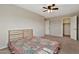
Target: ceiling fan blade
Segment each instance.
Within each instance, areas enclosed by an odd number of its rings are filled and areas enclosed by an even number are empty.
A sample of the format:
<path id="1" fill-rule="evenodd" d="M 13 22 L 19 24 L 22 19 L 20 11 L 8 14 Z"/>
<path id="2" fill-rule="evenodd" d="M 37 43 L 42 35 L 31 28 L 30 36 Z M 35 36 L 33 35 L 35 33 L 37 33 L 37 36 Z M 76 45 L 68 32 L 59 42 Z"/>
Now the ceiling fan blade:
<path id="1" fill-rule="evenodd" d="M 56 4 L 52 4 L 52 7 L 56 6 L 54 5 Z"/>
<path id="2" fill-rule="evenodd" d="M 46 10 L 42 11 L 44 12 L 48 11 Z"/>
<path id="3" fill-rule="evenodd" d="M 44 7 L 42 8 L 46 9 L 48 8 Z"/>
<path id="4" fill-rule="evenodd" d="M 58 8 L 54 8 L 51 10 L 58 10 Z"/>

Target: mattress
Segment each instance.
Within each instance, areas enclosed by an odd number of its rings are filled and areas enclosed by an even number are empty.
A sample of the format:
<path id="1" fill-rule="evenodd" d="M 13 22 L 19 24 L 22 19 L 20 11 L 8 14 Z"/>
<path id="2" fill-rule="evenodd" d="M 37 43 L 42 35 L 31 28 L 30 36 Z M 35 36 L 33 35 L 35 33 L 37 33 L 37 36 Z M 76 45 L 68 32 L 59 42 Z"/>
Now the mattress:
<path id="1" fill-rule="evenodd" d="M 33 38 L 32 40 L 28 41 L 27 41 L 24 39 L 18 39 L 18 41 L 11 41 L 9 45 L 9 46 L 11 53 L 20 54 L 51 54 L 58 53 L 60 46 L 60 44 L 56 41 L 49 41 L 48 39 L 40 38 Z"/>

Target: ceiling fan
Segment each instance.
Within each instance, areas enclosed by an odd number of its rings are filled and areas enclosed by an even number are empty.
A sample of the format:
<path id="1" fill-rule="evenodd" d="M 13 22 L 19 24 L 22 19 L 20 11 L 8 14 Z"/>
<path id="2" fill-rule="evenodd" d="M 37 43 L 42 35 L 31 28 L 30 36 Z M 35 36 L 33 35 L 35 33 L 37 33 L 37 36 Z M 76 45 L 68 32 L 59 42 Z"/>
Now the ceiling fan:
<path id="1" fill-rule="evenodd" d="M 57 10 L 59 9 L 55 7 L 55 4 L 51 4 L 51 5 L 46 6 L 48 7 L 43 7 L 45 10 L 42 12 L 47 12 L 45 11 L 52 12 L 53 10 Z"/>

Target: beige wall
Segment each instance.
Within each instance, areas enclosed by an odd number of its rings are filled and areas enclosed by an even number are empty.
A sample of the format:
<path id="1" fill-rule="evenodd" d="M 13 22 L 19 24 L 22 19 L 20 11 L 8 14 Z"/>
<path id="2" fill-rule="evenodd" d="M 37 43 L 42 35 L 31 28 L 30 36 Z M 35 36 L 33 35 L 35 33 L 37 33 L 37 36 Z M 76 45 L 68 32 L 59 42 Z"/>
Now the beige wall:
<path id="1" fill-rule="evenodd" d="M 63 23 L 70 23 L 70 17 L 66 18 L 68 17 L 64 18 L 63 19 Z"/>
<path id="2" fill-rule="evenodd" d="M 8 30 L 21 29 L 23 29 L 32 28 L 34 33 L 34 36 L 43 36 L 44 34 L 44 26 L 45 28 L 44 23 L 44 18 L 41 16 L 29 11 L 23 9 L 15 6 L 13 5 L 0 5 L 0 48 L 5 48 L 7 46 L 8 40 Z"/>

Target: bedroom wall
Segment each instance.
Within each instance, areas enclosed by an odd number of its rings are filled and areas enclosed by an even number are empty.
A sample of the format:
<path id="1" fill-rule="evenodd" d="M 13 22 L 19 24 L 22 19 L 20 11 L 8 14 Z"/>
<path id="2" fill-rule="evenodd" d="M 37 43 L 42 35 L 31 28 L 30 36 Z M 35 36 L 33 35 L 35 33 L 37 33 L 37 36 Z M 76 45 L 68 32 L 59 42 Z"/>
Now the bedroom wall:
<path id="1" fill-rule="evenodd" d="M 7 47 L 8 41 L 8 30 L 22 29 L 33 29 L 34 36 L 43 36 L 44 34 L 44 26 L 45 28 L 44 23 L 44 17 L 43 17 L 39 15 L 24 9 L 18 7 L 13 5 L 0 5 L 0 49 L 3 48 Z"/>

